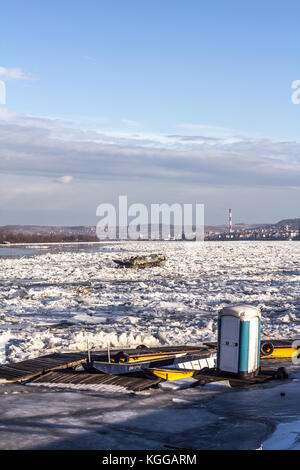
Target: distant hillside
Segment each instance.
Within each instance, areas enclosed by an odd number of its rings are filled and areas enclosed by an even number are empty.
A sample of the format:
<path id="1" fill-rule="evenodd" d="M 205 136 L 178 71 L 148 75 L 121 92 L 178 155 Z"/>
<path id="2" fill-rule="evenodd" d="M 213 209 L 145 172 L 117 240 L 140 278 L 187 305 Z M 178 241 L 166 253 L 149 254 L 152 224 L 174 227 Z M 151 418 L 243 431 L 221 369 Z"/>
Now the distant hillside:
<path id="1" fill-rule="evenodd" d="M 13 243 L 48 243 L 75 242 L 98 241 L 94 227 L 87 226 L 73 227 L 45 226 L 25 225 L 11 225 L 0 227 L 0 243 L 4 243 L 8 242 Z"/>
<path id="2" fill-rule="evenodd" d="M 95 226 L 50 226 L 28 225 L 8 225 L 0 227 L 0 231 L 7 231 L 15 233 L 30 234 L 74 234 L 80 233 L 95 234 Z"/>
<path id="3" fill-rule="evenodd" d="M 290 229 L 295 230 L 300 230 L 300 218 L 297 218 L 293 219 L 285 219 L 280 221 L 275 225 L 278 226 L 276 227 L 283 228 L 288 225 Z"/>
<path id="4" fill-rule="evenodd" d="M 55 226 L 33 225 L 8 225 L 0 227 L 0 233 L 7 232 L 16 234 L 31 235 L 37 235 L 41 236 L 50 235 L 81 236 L 96 237 L 96 227 L 91 225 L 67 226 Z M 236 230 L 257 229 L 275 227 L 279 229 L 283 229 L 288 225 L 291 230 L 300 230 L 300 218 L 295 218 L 291 219 L 285 219 L 273 224 L 267 223 L 253 224 L 239 223 L 232 225 Z M 228 230 L 228 225 L 205 225 L 205 231 L 207 232 L 211 231 L 218 232 L 224 232 Z M 169 228 L 177 233 L 181 233 L 181 227 L 174 227 L 172 226 Z M 149 224 L 148 229 L 151 230 L 151 225 Z"/>

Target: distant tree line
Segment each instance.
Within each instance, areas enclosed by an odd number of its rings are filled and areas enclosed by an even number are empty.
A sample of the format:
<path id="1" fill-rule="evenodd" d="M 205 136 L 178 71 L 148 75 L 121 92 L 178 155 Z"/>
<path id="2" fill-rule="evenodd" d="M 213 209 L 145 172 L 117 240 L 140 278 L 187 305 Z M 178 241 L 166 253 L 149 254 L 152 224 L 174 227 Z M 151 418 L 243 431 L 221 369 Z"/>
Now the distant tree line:
<path id="1" fill-rule="evenodd" d="M 17 243 L 50 243 L 73 242 L 88 242 L 99 241 L 96 235 L 78 233 L 70 234 L 59 233 L 55 234 L 53 233 L 47 234 L 43 234 L 17 233 L 10 231 L 0 229 L 0 244 L 3 244 L 4 242 Z"/>

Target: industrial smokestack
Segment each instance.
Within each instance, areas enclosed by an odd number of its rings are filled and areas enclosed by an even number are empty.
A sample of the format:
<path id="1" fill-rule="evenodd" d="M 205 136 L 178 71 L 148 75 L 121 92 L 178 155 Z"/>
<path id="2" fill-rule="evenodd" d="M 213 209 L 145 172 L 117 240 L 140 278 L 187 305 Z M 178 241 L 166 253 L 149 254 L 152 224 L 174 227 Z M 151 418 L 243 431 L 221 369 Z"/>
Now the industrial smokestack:
<path id="1" fill-rule="evenodd" d="M 232 210 L 233 209 L 229 208 L 229 232 L 231 233 L 233 232 L 232 221 Z"/>

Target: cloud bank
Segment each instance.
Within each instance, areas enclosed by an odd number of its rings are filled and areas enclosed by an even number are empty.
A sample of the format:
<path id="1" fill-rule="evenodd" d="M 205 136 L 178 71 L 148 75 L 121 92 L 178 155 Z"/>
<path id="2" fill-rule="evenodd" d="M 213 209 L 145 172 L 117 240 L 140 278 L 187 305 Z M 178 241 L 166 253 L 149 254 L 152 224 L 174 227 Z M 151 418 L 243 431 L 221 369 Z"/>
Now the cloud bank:
<path id="1" fill-rule="evenodd" d="M 300 187 L 300 144 L 296 142 L 276 142 L 266 139 L 251 139 L 239 136 L 209 137 L 198 135 L 171 134 L 167 135 L 140 133 L 124 133 L 109 131 L 96 131 L 67 127 L 57 120 L 27 115 L 18 115 L 0 107 L 0 172 L 8 174 L 39 176 L 46 176 L 65 184 L 71 183 L 73 177 L 79 178 L 105 180 L 159 179 L 168 182 L 180 181 L 210 185 L 230 185 Z"/>

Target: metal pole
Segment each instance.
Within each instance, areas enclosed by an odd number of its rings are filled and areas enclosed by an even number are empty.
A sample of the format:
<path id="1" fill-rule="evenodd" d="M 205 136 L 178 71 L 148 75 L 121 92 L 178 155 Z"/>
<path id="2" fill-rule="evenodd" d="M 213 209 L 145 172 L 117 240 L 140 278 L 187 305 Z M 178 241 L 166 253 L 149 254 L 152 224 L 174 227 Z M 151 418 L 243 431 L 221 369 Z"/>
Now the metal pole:
<path id="1" fill-rule="evenodd" d="M 111 362 L 110 355 L 110 350 L 109 343 L 107 343 L 108 357 L 108 362 L 110 363 Z"/>
<path id="2" fill-rule="evenodd" d="M 88 358 L 88 362 L 91 363 L 91 359 L 89 345 L 89 339 L 87 336 L 87 344 Z"/>
<path id="3" fill-rule="evenodd" d="M 233 232 L 232 221 L 232 210 L 230 207 L 229 212 L 229 232 L 231 233 Z"/>

